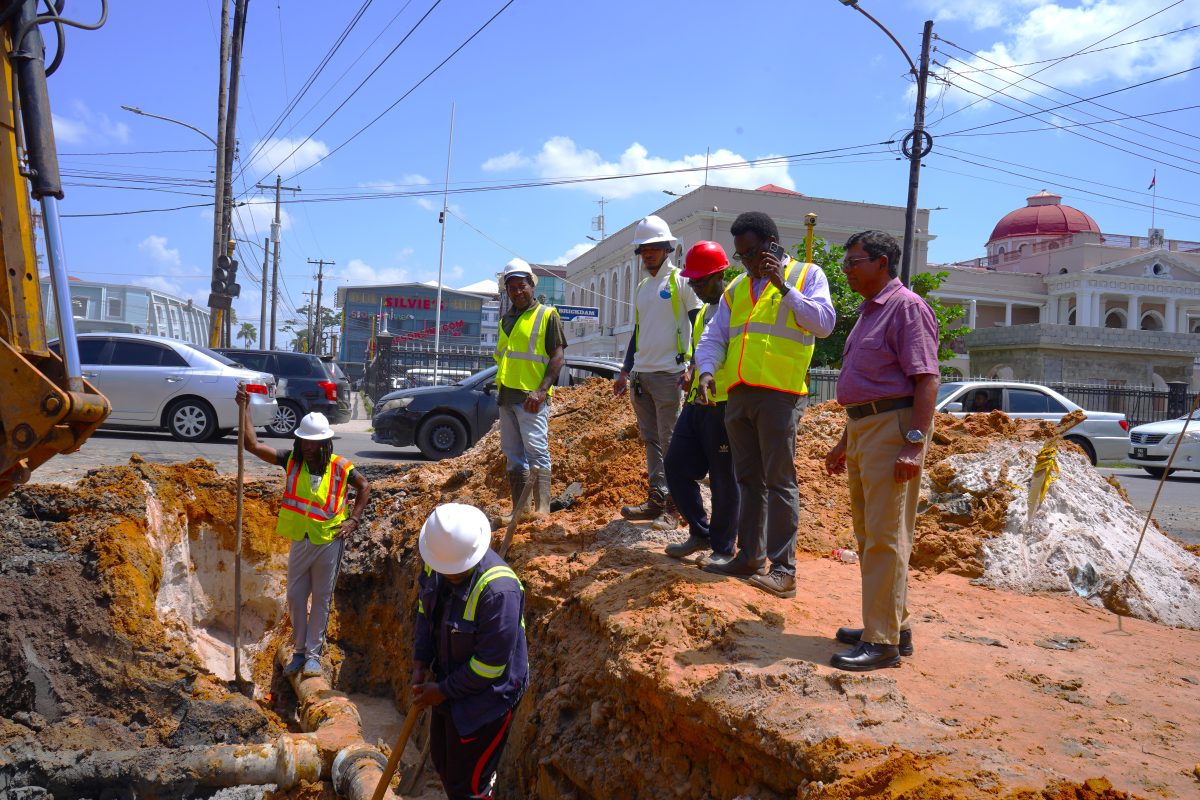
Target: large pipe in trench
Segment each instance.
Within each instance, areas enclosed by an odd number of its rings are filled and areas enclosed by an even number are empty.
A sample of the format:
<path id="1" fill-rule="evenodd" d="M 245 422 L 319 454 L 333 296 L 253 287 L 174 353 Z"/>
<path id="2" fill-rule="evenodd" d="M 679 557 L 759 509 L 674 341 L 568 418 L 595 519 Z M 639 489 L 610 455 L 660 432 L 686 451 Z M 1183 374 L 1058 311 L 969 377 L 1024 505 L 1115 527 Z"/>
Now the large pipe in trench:
<path id="1" fill-rule="evenodd" d="M 334 691 L 323 677 L 304 678 L 297 673 L 290 678 L 299 701 L 297 715 L 308 734 L 286 734 L 273 742 L 245 745 L 221 745 L 185 748 L 150 748 L 133 751 L 72 751 L 42 752 L 25 759 L 11 759 L 8 768 L 0 769 L 0 790 L 12 779 L 20 781 L 11 785 L 39 786 L 65 798 L 98 789 L 126 787 L 161 797 L 185 797 L 194 789 L 274 784 L 284 790 L 309 782 L 332 778 L 336 794 L 349 800 L 372 800 L 388 761 L 382 751 L 364 742 L 360 717 L 356 706 L 343 693 Z M 280 647 L 280 664 L 290 660 L 290 646 Z M 400 800 L 389 788 L 382 796 L 387 800 Z"/>

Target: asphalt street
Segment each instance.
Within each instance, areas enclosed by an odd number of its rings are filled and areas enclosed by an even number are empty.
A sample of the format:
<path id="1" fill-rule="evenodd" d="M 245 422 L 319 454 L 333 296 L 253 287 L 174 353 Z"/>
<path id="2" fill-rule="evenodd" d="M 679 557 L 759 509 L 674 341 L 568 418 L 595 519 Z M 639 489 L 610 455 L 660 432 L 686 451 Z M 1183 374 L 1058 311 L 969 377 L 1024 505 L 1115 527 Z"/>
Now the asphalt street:
<path id="1" fill-rule="evenodd" d="M 1166 479 L 1153 514 L 1154 518 L 1166 531 L 1179 540 L 1194 544 L 1200 543 L 1200 472 L 1176 472 Z M 1141 469 L 1133 468 L 1102 468 L 1097 471 L 1105 475 L 1114 475 L 1125 489 L 1134 507 L 1144 513 L 1149 509 L 1159 482 Z"/>

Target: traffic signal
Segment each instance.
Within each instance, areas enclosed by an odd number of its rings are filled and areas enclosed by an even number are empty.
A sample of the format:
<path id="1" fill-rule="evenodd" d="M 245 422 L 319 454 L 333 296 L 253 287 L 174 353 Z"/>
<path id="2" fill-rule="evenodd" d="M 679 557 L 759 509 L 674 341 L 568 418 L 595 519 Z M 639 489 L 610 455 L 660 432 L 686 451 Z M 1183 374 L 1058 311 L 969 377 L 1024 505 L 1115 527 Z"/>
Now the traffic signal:
<path id="1" fill-rule="evenodd" d="M 217 259 L 213 271 L 211 286 L 212 292 L 230 297 L 240 297 L 240 287 L 236 282 L 238 262 L 225 255 L 221 255 Z"/>

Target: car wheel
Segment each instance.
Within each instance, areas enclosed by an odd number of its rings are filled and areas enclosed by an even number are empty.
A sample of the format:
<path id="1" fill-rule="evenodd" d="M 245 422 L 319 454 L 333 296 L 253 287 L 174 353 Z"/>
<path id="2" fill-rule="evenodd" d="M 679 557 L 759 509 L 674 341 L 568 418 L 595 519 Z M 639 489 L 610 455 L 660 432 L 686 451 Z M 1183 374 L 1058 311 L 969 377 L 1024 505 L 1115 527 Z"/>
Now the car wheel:
<path id="1" fill-rule="evenodd" d="M 468 437 L 465 425 L 457 418 L 444 413 L 430 418 L 421 425 L 416 438 L 416 444 L 423 454 L 431 460 L 439 460 L 459 456 L 468 446 Z"/>
<path id="2" fill-rule="evenodd" d="M 193 442 L 204 441 L 212 436 L 216 429 L 216 414 L 210 405 L 202 400 L 196 399 L 184 399 L 172 406 L 167 415 L 167 427 L 172 436 L 178 441 Z"/>
<path id="3" fill-rule="evenodd" d="M 267 431 L 276 436 L 285 437 L 290 437 L 298 426 L 302 416 L 300 408 L 293 403 L 286 401 L 278 401 L 276 416 L 267 427 Z"/>
<path id="4" fill-rule="evenodd" d="M 1152 477 L 1160 480 L 1165 472 L 1169 476 L 1177 470 L 1172 469 L 1168 471 L 1164 468 L 1143 466 L 1142 468 Z"/>
<path id="5" fill-rule="evenodd" d="M 1065 440 L 1075 444 L 1083 450 L 1092 465 L 1095 466 L 1097 462 L 1096 452 L 1090 442 L 1086 439 L 1078 436 L 1068 436 Z"/>

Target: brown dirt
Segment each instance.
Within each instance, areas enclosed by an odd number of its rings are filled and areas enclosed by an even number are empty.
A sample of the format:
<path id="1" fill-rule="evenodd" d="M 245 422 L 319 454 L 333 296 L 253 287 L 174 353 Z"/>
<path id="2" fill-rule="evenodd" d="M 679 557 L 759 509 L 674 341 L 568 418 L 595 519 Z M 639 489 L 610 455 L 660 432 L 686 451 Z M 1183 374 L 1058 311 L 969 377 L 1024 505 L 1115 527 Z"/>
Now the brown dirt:
<path id="1" fill-rule="evenodd" d="M 797 600 L 782 600 L 662 556 L 661 546 L 683 534 L 654 534 L 619 520 L 618 506 L 645 497 L 644 460 L 627 400 L 612 399 L 608 383 L 596 382 L 556 394 L 550 425 L 556 494 L 576 479 L 585 487 L 573 507 L 520 525 L 509 560 L 525 582 L 532 675 L 501 768 L 501 796 L 534 798 L 651 797 L 834 800 L 1106 800 L 1194 796 L 1200 739 L 1200 633 L 1126 619 L 1127 640 L 1113 632 L 1114 618 L 1070 595 L 1018 596 L 976 586 L 982 542 L 998 528 L 1004 495 L 941 497 L 952 476 L 944 460 L 951 454 L 984 451 L 994 440 L 1046 438 L 1053 426 L 1015 422 L 998 413 L 958 420 L 940 415 L 929 461 L 933 501 L 921 514 L 910 588 L 917 652 L 897 669 L 855 676 L 827 668 L 834 628 L 858 621 L 858 570 L 820 556 L 851 541 L 845 478 L 825 476 L 822 461 L 845 419 L 834 403 L 807 409 L 796 441 L 803 507 Z M 232 741 L 265 739 L 285 725 L 273 709 L 231 696 L 155 618 L 153 599 L 161 579 L 157 557 L 145 541 L 148 485 L 164 510 L 231 543 L 233 481 L 194 461 L 165 468 L 137 464 L 100 471 L 75 488 L 28 486 L 0 505 L 0 514 L 15 521 L 0 530 L 0 595 L 17 599 L 0 607 L 0 744 L 60 748 L 202 743 L 212 731 L 234 731 Z M 338 689 L 391 697 L 406 707 L 419 526 L 434 504 L 459 499 L 496 514 L 508 507 L 503 461 L 494 431 L 459 459 L 374 477 L 371 521 L 347 550 L 335 601 L 331 657 Z M 246 559 L 268 559 L 286 545 L 272 537 L 276 482 L 248 487 Z M 324 785 L 277 795 L 308 800 L 330 796 Z M 255 663 L 254 676 L 261 686 L 271 685 L 271 665 Z M 1048 649 L 1046 641 L 1080 639 L 1074 650 Z M 286 715 L 286 692 L 271 698 Z"/>

